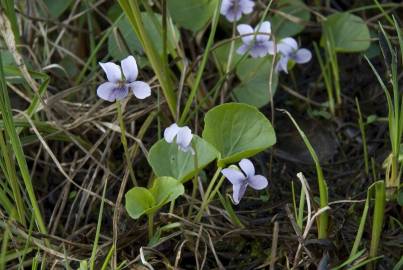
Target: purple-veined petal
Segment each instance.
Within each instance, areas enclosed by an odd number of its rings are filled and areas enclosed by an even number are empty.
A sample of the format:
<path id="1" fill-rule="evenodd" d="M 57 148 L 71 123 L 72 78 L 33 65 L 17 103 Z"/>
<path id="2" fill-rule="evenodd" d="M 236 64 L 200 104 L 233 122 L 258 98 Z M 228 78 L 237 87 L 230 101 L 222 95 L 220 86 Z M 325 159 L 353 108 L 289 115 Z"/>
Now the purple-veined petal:
<path id="1" fill-rule="evenodd" d="M 255 169 L 253 163 L 248 159 L 242 159 L 239 163 L 239 165 L 242 170 L 246 175 L 248 177 L 253 177 L 251 176 L 255 175 Z"/>
<path id="2" fill-rule="evenodd" d="M 244 174 L 240 171 L 235 169 L 229 168 L 224 168 L 226 169 L 222 169 L 221 172 L 233 185 L 239 185 L 244 182 L 246 178 Z"/>
<path id="3" fill-rule="evenodd" d="M 128 84 L 136 98 L 141 99 L 145 99 L 145 98 L 150 96 L 151 94 L 151 90 L 150 85 L 142 81 L 136 81 L 129 84 Z"/>
<path id="4" fill-rule="evenodd" d="M 255 32 L 259 33 L 263 33 L 262 34 L 258 34 L 256 35 L 256 39 L 258 42 L 262 42 L 267 41 L 270 39 L 271 28 L 271 24 L 269 21 L 265 21 L 259 25 L 255 27 Z"/>
<path id="5" fill-rule="evenodd" d="M 189 127 L 185 126 L 186 127 L 181 127 L 177 134 L 176 141 L 176 142 L 181 148 L 186 149 L 190 146 L 193 136 L 191 131 Z"/>
<path id="6" fill-rule="evenodd" d="M 164 130 L 164 138 L 166 142 L 171 143 L 172 143 L 175 137 L 178 133 L 180 129 L 176 123 L 174 123 L 172 124 Z"/>
<path id="7" fill-rule="evenodd" d="M 248 44 L 249 44 L 253 41 L 254 37 L 253 32 L 254 34 L 254 32 L 253 28 L 249 25 L 245 24 L 241 24 L 237 26 L 237 30 L 240 35 L 241 35 L 241 40 L 242 38 L 243 43 Z"/>
<path id="8" fill-rule="evenodd" d="M 239 204 L 240 201 L 244 195 L 247 187 L 249 185 L 246 183 L 240 183 L 242 184 L 234 185 L 233 186 L 233 200 L 235 205 Z"/>
<path id="9" fill-rule="evenodd" d="M 129 90 L 127 85 L 124 85 L 124 86 L 116 88 L 115 89 L 113 92 L 113 93 L 115 100 L 121 100 L 127 97 L 128 96 L 128 92 Z"/>
<path id="10" fill-rule="evenodd" d="M 242 16 L 242 11 L 238 8 L 236 9 L 232 9 L 228 10 L 228 11 L 225 16 L 226 16 L 227 20 L 230 22 L 238 21 Z"/>
<path id="11" fill-rule="evenodd" d="M 269 47 L 267 43 L 257 43 L 251 48 L 250 53 L 250 55 L 254 58 L 262 57 L 266 56 L 269 52 Z"/>
<path id="12" fill-rule="evenodd" d="M 237 52 L 237 54 L 243 55 L 248 51 L 249 47 L 248 45 L 244 44 L 242 45 L 238 48 L 236 52 Z"/>
<path id="13" fill-rule="evenodd" d="M 99 64 L 104 71 L 106 75 L 109 82 L 116 83 L 122 79 L 122 75 L 120 67 L 114 63 L 111 62 L 103 63 L 100 62 Z"/>
<path id="14" fill-rule="evenodd" d="M 268 184 L 268 182 L 267 178 L 261 175 L 254 175 L 250 177 L 249 176 L 247 180 L 249 185 L 254 189 L 256 190 L 260 190 L 266 188 Z"/>
<path id="15" fill-rule="evenodd" d="M 123 73 L 125 77 L 126 81 L 130 83 L 135 81 L 138 75 L 138 69 L 136 61 L 134 57 L 130 55 L 121 61 L 121 65 Z"/>
<path id="16" fill-rule="evenodd" d="M 238 6 L 239 4 L 239 6 L 242 11 L 242 13 L 247 14 L 249 14 L 253 12 L 253 10 L 255 3 L 253 1 L 249 0 L 240 0 Z"/>
<path id="17" fill-rule="evenodd" d="M 113 93 L 115 89 L 118 86 L 114 83 L 110 82 L 105 82 L 98 86 L 97 90 L 97 94 L 101 99 L 112 102 L 115 100 Z"/>
<path id="18" fill-rule="evenodd" d="M 311 60 L 312 56 L 311 52 L 307 49 L 301 48 L 303 49 L 299 49 L 296 53 L 293 60 L 297 63 L 299 64 L 303 64 L 309 62 Z"/>

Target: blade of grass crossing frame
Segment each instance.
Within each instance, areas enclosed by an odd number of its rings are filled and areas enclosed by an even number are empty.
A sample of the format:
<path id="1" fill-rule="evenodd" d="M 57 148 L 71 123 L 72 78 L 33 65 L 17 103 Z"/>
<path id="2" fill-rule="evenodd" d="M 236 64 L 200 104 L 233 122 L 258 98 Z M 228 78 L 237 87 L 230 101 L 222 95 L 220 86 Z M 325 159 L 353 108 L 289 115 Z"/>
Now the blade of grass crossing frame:
<path id="1" fill-rule="evenodd" d="M 0 52 L 0 108 L 5 126 L 5 130 L 8 137 L 16 158 L 24 184 L 27 193 L 34 213 L 35 218 L 38 228 L 41 233 L 48 233 L 40 211 L 31 180 L 30 174 L 20 140 L 17 133 L 13 120 L 12 110 L 5 82 L 5 78 L 3 70 L 2 58 L 2 54 Z"/>
<path id="2" fill-rule="evenodd" d="M 160 83 L 165 97 L 168 105 L 173 117 L 175 117 L 176 113 L 176 97 L 174 93 L 174 89 L 173 84 L 171 77 L 167 76 L 164 71 L 163 64 L 162 66 L 163 61 L 161 57 L 158 53 L 152 41 L 144 27 L 138 1 L 122 0 L 118 0 L 119 4 L 126 15 L 136 34 L 140 41 L 150 63 Z"/>
<path id="3" fill-rule="evenodd" d="M 285 113 L 286 113 L 293 123 L 297 129 L 300 135 L 309 151 L 311 156 L 314 161 L 316 169 L 318 185 L 319 186 L 320 204 L 320 208 L 328 207 L 328 190 L 326 182 L 324 178 L 323 171 L 320 165 L 318 157 L 307 137 L 295 120 L 288 111 L 284 110 L 278 110 Z M 318 226 L 318 238 L 323 239 L 327 238 L 328 220 L 328 215 L 327 211 L 326 211 L 319 215 L 319 219 L 317 220 Z"/>

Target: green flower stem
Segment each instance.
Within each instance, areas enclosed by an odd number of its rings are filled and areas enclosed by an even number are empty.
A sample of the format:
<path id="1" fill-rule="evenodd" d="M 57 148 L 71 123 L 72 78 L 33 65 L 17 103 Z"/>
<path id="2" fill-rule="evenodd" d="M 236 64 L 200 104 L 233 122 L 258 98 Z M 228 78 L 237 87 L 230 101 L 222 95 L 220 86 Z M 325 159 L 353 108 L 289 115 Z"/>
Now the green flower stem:
<path id="1" fill-rule="evenodd" d="M 193 146 L 194 154 L 194 159 L 195 175 L 192 180 L 193 189 L 192 190 L 191 200 L 189 208 L 188 217 L 190 217 L 192 213 L 192 211 L 194 204 L 195 201 L 198 184 L 198 178 L 199 172 L 198 167 L 198 160 L 196 146 L 194 142 L 192 145 Z"/>
<path id="2" fill-rule="evenodd" d="M 207 189 L 202 202 L 201 206 L 197 215 L 195 219 L 196 222 L 200 222 L 201 219 L 204 211 L 210 201 L 209 199 L 213 188 L 221 172 L 222 168 L 223 167 L 218 167 Z"/>
<path id="3" fill-rule="evenodd" d="M 180 124 L 184 124 L 186 120 L 195 96 L 201 82 L 202 77 L 208 58 L 212 46 L 214 42 L 214 39 L 220 16 L 220 12 L 221 0 L 219 0 L 216 7 L 216 10 L 213 16 L 211 28 L 209 38 L 203 55 L 202 60 L 197 73 L 196 78 L 185 106 L 180 118 L 179 122 Z"/>
<path id="4" fill-rule="evenodd" d="M 148 220 L 147 226 L 148 232 L 148 240 L 150 241 L 152 239 L 153 235 L 153 231 L 154 225 L 153 227 L 154 219 L 154 214 L 149 214 L 148 216 L 147 214 Z"/>
<path id="5" fill-rule="evenodd" d="M 212 201 L 222 185 L 225 179 L 225 176 L 222 176 L 219 181 L 215 188 L 214 189 L 209 197 L 207 204 L 208 204 Z"/>
<path id="6" fill-rule="evenodd" d="M 138 186 L 135 176 L 131 161 L 130 155 L 127 142 L 126 135 L 126 130 L 125 125 L 123 119 L 123 115 L 120 101 L 116 101 L 116 105 L 118 116 L 118 120 L 120 125 L 121 133 L 121 140 L 124 150 L 126 161 L 129 171 L 130 176 L 133 182 L 134 186 Z"/>

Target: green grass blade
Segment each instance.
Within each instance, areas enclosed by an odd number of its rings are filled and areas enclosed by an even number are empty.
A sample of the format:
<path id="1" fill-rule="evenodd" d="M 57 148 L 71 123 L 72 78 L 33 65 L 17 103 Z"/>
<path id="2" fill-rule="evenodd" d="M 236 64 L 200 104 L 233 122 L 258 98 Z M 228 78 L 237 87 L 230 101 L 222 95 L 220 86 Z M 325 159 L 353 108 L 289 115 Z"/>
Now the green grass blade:
<path id="1" fill-rule="evenodd" d="M 314 161 L 316 169 L 320 196 L 320 207 L 323 208 L 328 206 L 328 190 L 326 182 L 324 178 L 323 171 L 320 165 L 318 157 L 316 153 L 308 139 L 306 135 L 288 111 L 284 110 L 279 110 L 281 111 L 287 114 L 287 115 L 291 120 L 297 129 L 300 135 L 309 151 L 311 156 Z M 328 220 L 328 215 L 327 211 L 325 211 L 319 215 L 318 226 L 318 238 L 323 239 L 327 238 Z"/>
<path id="2" fill-rule="evenodd" d="M 33 187 L 29 171 L 25 157 L 22 147 L 20 139 L 17 134 L 13 119 L 12 111 L 7 89 L 7 87 L 5 83 L 5 79 L 2 62 L 2 56 L 0 52 L 0 110 L 2 113 L 3 120 L 5 124 L 5 130 L 8 136 L 18 164 L 31 205 L 34 212 L 35 218 L 38 228 L 41 233 L 47 233 L 46 227 L 42 217 Z"/>

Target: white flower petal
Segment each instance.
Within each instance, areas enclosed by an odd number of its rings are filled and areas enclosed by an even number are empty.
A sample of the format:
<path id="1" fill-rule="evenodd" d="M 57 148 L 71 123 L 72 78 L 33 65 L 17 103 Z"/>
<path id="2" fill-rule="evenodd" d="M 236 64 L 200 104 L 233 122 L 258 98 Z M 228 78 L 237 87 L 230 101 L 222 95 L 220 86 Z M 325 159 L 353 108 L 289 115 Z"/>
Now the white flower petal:
<path id="1" fill-rule="evenodd" d="M 302 48 L 297 51 L 294 58 L 295 62 L 299 64 L 303 64 L 308 62 L 310 61 L 312 57 L 312 53 L 307 49 Z"/>
<path id="2" fill-rule="evenodd" d="M 176 123 L 174 123 L 172 124 L 164 130 L 164 138 L 168 143 L 172 143 L 175 137 L 179 131 L 180 129 Z"/>
<path id="3" fill-rule="evenodd" d="M 221 4 L 220 12 L 222 15 L 226 15 L 228 11 L 231 7 L 232 5 L 231 0 L 223 0 Z"/>
<path id="4" fill-rule="evenodd" d="M 254 34 L 253 36 L 254 31 L 252 27 L 249 25 L 245 24 L 241 24 L 237 26 L 237 30 L 241 36 L 242 41 L 246 44 L 250 44 L 253 40 L 254 38 Z"/>
<path id="5" fill-rule="evenodd" d="M 288 64 L 289 58 L 285 56 L 281 56 L 281 57 L 278 62 L 276 66 L 276 69 L 278 72 L 283 71 L 286 73 L 288 73 Z"/>
<path id="6" fill-rule="evenodd" d="M 191 141 L 193 137 L 191 130 L 189 127 L 185 126 L 186 127 L 181 127 L 178 133 L 177 132 L 176 142 L 181 148 L 186 149 L 190 146 Z"/>
<path id="7" fill-rule="evenodd" d="M 241 171 L 235 169 L 229 168 L 228 168 L 221 170 L 221 172 L 233 185 L 238 185 L 245 181 L 246 177 L 245 176 Z"/>
<path id="8" fill-rule="evenodd" d="M 130 55 L 121 61 L 121 65 L 123 73 L 125 77 L 126 81 L 130 83 L 135 81 L 138 75 L 138 69 L 136 61 L 134 57 Z"/>
<path id="9" fill-rule="evenodd" d="M 136 81 L 129 84 L 128 84 L 136 98 L 141 99 L 145 99 L 145 98 L 150 96 L 151 94 L 151 89 L 149 85 L 149 84 L 146 83 L 141 81 Z"/>
<path id="10" fill-rule="evenodd" d="M 247 187 L 248 185 L 247 183 L 243 183 L 238 185 L 233 185 L 233 200 L 235 205 L 239 204 L 240 201 L 244 195 Z"/>
<path id="11" fill-rule="evenodd" d="M 293 50 L 297 50 L 298 49 L 298 45 L 297 41 L 293 38 L 292 37 L 288 37 L 283 39 L 280 41 L 280 44 L 283 44 L 293 49 Z"/>
<path id="12" fill-rule="evenodd" d="M 255 27 L 255 32 L 260 33 L 265 33 L 263 34 L 257 34 L 256 36 L 256 40 L 259 41 L 264 42 L 262 41 L 267 41 L 270 39 L 271 27 L 271 23 L 268 21 L 266 21 L 261 24 Z"/>
<path id="13" fill-rule="evenodd" d="M 112 102 L 115 101 L 114 93 L 113 93 L 117 85 L 115 83 L 109 82 L 105 82 L 98 86 L 97 90 L 97 94 L 101 99 Z"/>
<path id="14" fill-rule="evenodd" d="M 104 71 L 106 75 L 109 82 L 116 83 L 121 80 L 122 75 L 120 67 L 114 63 L 111 62 L 103 63 L 100 62 L 99 64 Z"/>
<path id="15" fill-rule="evenodd" d="M 256 190 L 260 190 L 266 188 L 268 184 L 268 182 L 267 178 L 261 175 L 255 175 L 251 177 L 250 177 L 247 179 L 248 183 L 252 188 Z"/>
<path id="16" fill-rule="evenodd" d="M 239 5 L 239 6 L 242 11 L 242 13 L 247 14 L 249 14 L 253 12 L 253 10 L 255 3 L 253 1 L 249 0 L 240 0 Z"/>
<path id="17" fill-rule="evenodd" d="M 251 177 L 255 175 L 255 169 L 253 163 L 248 159 L 242 159 L 239 163 L 239 165 L 242 170 L 247 176 L 247 177 Z"/>

